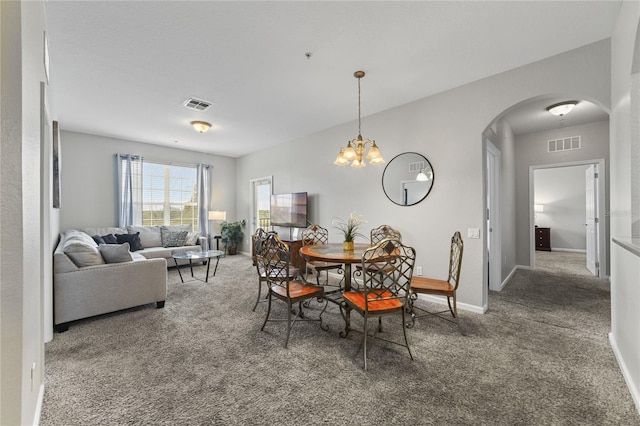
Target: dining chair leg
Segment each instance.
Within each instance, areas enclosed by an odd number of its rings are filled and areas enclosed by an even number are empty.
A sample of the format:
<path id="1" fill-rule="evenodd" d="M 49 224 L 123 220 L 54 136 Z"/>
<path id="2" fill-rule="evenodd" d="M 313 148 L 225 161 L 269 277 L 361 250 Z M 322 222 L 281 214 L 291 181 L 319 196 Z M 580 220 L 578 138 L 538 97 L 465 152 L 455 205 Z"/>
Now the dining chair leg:
<path id="1" fill-rule="evenodd" d="M 255 310 L 260 300 L 261 294 L 261 288 L 262 280 L 259 279 L 259 286 L 258 295 L 255 303 L 252 309 L 252 311 L 256 311 Z"/>
<path id="2" fill-rule="evenodd" d="M 270 314 L 271 308 L 272 297 L 271 296 L 271 292 L 269 289 L 268 300 L 268 308 L 267 313 L 265 319 L 261 328 L 261 331 L 263 331 L 266 324 L 268 320 Z"/>
<path id="3" fill-rule="evenodd" d="M 365 372 L 367 369 L 367 333 L 368 335 L 367 328 L 367 317 L 366 312 L 364 317 L 363 334 L 363 350 L 364 368 Z"/>
<path id="4" fill-rule="evenodd" d="M 288 312 L 287 319 L 287 330 L 285 342 L 284 346 L 285 350 L 287 348 L 290 332 L 292 326 L 291 321 L 292 305 L 290 299 L 288 302 L 288 307 L 287 314 Z"/>
<path id="5" fill-rule="evenodd" d="M 407 335 L 406 331 L 407 327 L 405 327 L 406 321 L 405 315 L 405 311 L 403 309 L 402 314 L 402 326 L 405 342 L 405 344 L 408 350 L 411 360 L 413 360 L 413 358 L 411 350 L 408 342 Z"/>

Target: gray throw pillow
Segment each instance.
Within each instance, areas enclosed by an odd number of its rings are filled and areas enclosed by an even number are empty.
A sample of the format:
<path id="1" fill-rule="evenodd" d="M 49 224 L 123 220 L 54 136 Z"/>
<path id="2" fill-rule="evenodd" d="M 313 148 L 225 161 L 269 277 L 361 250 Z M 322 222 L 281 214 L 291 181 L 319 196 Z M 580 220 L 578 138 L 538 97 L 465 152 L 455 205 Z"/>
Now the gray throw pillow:
<path id="1" fill-rule="evenodd" d="M 106 263 L 110 264 L 115 263 L 129 262 L 133 260 L 130 251 L 130 247 L 129 243 L 125 243 L 121 244 L 101 244 L 99 247 L 99 251 Z"/>
<path id="2" fill-rule="evenodd" d="M 170 232 L 165 238 L 164 243 L 164 247 L 179 247 L 184 246 L 187 238 L 188 231 L 180 231 L 178 232 Z"/>

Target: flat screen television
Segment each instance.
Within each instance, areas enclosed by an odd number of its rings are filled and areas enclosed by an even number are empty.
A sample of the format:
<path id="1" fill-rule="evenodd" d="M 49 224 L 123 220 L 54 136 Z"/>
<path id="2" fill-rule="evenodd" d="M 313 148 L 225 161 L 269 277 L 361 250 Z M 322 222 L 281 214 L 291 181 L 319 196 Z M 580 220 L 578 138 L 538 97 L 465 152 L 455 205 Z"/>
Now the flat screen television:
<path id="1" fill-rule="evenodd" d="M 272 226 L 304 228 L 307 226 L 307 192 L 299 192 L 297 193 L 275 194 L 271 195 L 270 211 L 270 221 Z"/>

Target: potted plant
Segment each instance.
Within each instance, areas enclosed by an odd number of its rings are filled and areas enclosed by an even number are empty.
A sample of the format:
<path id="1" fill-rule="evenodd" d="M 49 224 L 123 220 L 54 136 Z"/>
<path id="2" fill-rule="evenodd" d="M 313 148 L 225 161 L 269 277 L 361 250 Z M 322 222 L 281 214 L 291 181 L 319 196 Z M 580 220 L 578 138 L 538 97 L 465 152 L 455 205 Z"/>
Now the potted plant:
<path id="1" fill-rule="evenodd" d="M 243 231 L 246 225 L 246 220 L 240 220 L 242 221 L 230 222 L 222 222 L 220 225 L 220 229 L 221 239 L 229 255 L 235 255 L 237 252 L 237 247 L 241 244 L 244 237 L 244 233 Z"/>
<path id="2" fill-rule="evenodd" d="M 356 237 L 360 237 L 367 238 L 363 234 L 358 231 L 359 227 L 367 222 L 363 218 L 362 216 L 356 216 L 355 213 L 351 213 L 347 221 L 338 218 L 333 221 L 334 226 L 342 232 L 344 237 L 343 242 L 343 247 L 345 251 L 354 251 L 354 241 Z"/>

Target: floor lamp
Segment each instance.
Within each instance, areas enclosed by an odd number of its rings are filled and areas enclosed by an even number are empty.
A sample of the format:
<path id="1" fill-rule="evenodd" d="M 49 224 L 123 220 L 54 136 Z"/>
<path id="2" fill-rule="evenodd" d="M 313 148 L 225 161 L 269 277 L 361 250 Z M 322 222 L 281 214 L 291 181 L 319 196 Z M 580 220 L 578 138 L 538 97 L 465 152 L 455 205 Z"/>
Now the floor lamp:
<path id="1" fill-rule="evenodd" d="M 216 222 L 221 222 L 226 220 L 226 211 L 210 211 L 209 210 L 208 215 L 209 220 Z M 216 250 L 219 250 L 219 242 L 221 238 L 221 236 L 219 233 L 219 225 L 218 228 L 218 233 L 212 236 L 210 234 L 209 239 L 209 245 L 211 248 L 211 238 L 214 238 L 216 241 Z"/>

